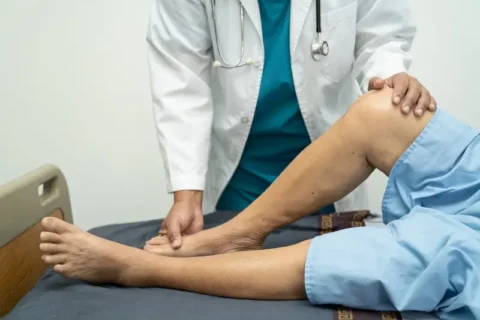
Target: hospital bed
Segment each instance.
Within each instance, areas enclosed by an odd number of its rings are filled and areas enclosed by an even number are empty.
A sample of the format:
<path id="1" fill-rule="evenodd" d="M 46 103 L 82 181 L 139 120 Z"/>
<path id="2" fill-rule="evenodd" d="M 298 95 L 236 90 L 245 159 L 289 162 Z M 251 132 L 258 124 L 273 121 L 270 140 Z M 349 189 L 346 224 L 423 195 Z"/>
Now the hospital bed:
<path id="1" fill-rule="evenodd" d="M 240 319 L 264 319 L 288 320 L 292 319 L 339 320 L 431 320 L 436 318 L 429 314 L 358 311 L 338 306 L 322 307 L 312 306 L 306 301 L 259 301 L 228 299 L 180 291 L 158 288 L 127 288 L 111 285 L 94 285 L 64 278 L 54 273 L 41 261 L 39 247 L 40 220 L 44 217 L 53 216 L 73 223 L 68 186 L 64 176 L 56 166 L 48 165 L 39 168 L 0 187 L 0 318 L 5 320 L 20 319 L 90 319 L 154 319 L 158 318 L 179 319 Z M 366 216 L 365 212 L 352 215 L 334 215 L 337 222 L 332 224 L 332 216 L 322 217 L 315 215 L 309 216 L 291 225 L 276 231 L 266 240 L 265 247 L 278 247 L 298 242 L 345 225 L 359 226 L 363 223 L 350 217 Z M 110 225 L 89 230 L 95 235 L 135 247 L 140 247 L 159 230 L 160 220 Z M 231 219 L 236 213 L 230 212 L 215 212 L 205 216 L 205 227 L 210 228 Z"/>

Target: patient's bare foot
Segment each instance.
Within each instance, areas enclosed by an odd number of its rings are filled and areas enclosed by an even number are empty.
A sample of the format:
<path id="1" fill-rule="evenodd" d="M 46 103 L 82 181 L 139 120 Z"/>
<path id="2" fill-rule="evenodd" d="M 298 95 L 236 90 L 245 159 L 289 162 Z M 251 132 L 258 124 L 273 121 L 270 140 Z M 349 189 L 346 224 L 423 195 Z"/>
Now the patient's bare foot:
<path id="1" fill-rule="evenodd" d="M 182 246 L 178 249 L 173 249 L 170 244 L 167 236 L 158 236 L 153 238 L 146 243 L 144 249 L 149 252 L 165 256 L 184 257 L 212 255 L 239 251 L 254 250 L 261 249 L 264 240 L 266 236 L 257 232 L 249 230 L 244 230 L 233 226 L 230 222 L 226 224 L 191 235 L 184 236 Z"/>
<path id="2" fill-rule="evenodd" d="M 95 236 L 89 233 L 85 232 L 70 224 L 61 220 L 54 218 L 44 218 L 42 221 L 43 231 L 40 236 L 41 240 L 40 248 L 43 253 L 42 258 L 44 262 L 53 267 L 54 271 L 67 277 L 98 283 L 121 283 L 120 278 L 120 273 L 126 266 L 126 258 L 131 254 L 131 250 L 137 250 Z"/>

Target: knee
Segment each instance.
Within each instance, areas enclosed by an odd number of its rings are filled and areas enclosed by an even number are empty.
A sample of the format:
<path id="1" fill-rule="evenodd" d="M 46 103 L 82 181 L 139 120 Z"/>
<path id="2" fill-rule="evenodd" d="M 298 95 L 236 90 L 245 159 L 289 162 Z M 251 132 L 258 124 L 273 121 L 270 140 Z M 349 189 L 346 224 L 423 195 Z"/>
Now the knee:
<path id="1" fill-rule="evenodd" d="M 387 87 L 378 91 L 370 91 L 359 98 L 352 106 L 348 112 L 347 115 L 354 124 L 356 128 L 360 128 L 370 137 L 384 134 L 400 136 L 400 135 L 415 136 L 419 134 L 429 121 L 433 114 L 432 112 L 427 112 L 421 117 L 417 117 L 411 112 L 406 115 L 402 113 L 399 106 L 394 105 L 392 99 L 393 93 L 393 89 Z"/>
<path id="2" fill-rule="evenodd" d="M 427 112 L 421 117 L 415 116 L 412 112 L 406 115 L 401 112 L 400 108 L 393 104 L 392 97 L 393 91 L 390 87 L 382 90 L 368 93 L 357 100 L 352 106 L 345 116 L 342 129 L 343 132 L 349 132 L 350 136 L 366 156 L 368 162 L 373 166 L 388 175 L 391 169 L 397 160 L 420 134 L 431 118 L 433 114 L 432 112 Z"/>
<path id="3" fill-rule="evenodd" d="M 402 114 L 399 109 L 393 104 L 392 99 L 393 89 L 389 88 L 385 88 L 377 91 L 370 91 L 359 98 L 354 102 L 348 112 L 349 116 L 355 121 L 360 122 L 366 126 L 381 123 L 385 123 L 385 120 L 398 118 L 398 119 L 402 118 Z"/>

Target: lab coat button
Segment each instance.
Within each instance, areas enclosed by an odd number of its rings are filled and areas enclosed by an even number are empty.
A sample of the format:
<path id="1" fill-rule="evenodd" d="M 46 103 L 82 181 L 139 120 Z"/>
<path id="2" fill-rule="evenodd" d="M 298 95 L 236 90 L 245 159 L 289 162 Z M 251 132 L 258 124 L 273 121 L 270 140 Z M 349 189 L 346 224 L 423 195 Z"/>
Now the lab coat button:
<path id="1" fill-rule="evenodd" d="M 249 118 L 247 117 L 243 117 L 242 116 L 241 121 L 243 124 L 248 124 L 249 122 Z"/>

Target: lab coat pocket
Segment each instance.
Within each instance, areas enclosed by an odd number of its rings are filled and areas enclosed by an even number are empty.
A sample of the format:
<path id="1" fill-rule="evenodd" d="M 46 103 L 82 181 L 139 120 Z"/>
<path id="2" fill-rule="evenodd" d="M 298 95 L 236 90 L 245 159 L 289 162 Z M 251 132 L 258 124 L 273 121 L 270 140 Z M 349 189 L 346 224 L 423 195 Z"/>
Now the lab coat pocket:
<path id="1" fill-rule="evenodd" d="M 331 12 L 327 12 L 323 18 L 325 21 L 321 37 L 321 41 L 327 41 L 329 45 L 329 55 L 321 57 L 323 72 L 326 78 L 336 83 L 341 81 L 351 72 L 355 58 L 356 24 L 356 2 L 335 10 Z"/>

